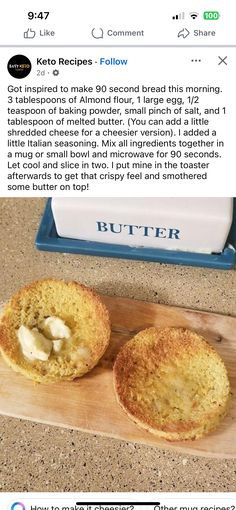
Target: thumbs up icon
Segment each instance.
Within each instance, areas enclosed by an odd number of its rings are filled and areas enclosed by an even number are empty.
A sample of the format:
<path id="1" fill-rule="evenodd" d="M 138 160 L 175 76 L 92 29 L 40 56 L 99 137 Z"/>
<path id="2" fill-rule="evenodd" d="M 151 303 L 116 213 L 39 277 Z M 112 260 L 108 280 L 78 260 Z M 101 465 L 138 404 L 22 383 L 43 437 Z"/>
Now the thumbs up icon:
<path id="1" fill-rule="evenodd" d="M 32 29 L 28 29 L 28 30 L 24 32 L 23 37 L 24 35 L 24 38 L 28 39 L 32 39 L 36 36 L 36 32 L 33 30 Z"/>

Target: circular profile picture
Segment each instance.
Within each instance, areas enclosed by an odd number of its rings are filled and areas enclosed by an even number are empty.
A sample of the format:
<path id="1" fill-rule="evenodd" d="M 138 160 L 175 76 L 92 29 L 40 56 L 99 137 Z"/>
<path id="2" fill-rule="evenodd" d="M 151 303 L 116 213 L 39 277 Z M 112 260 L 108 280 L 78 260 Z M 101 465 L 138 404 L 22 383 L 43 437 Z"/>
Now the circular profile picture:
<path id="1" fill-rule="evenodd" d="M 11 510 L 26 510 L 26 508 L 24 504 L 20 502 L 16 502 L 11 505 Z"/>
<path id="2" fill-rule="evenodd" d="M 30 73 L 31 69 L 31 63 L 29 59 L 26 56 L 22 55 L 14 55 L 9 61 L 7 66 L 8 70 L 8 71 L 12 77 L 19 79 L 25 78 Z"/>

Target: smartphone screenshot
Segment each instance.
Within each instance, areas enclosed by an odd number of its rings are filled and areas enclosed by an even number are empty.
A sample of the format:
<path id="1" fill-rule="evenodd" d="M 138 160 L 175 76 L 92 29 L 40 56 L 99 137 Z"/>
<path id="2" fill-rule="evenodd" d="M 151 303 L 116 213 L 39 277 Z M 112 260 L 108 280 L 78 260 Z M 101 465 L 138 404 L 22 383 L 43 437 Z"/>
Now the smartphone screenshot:
<path id="1" fill-rule="evenodd" d="M 120 0 L 14 1 L 2 3 L 0 22 L 0 356 L 0 510 L 235 510 L 236 486 L 236 221 L 235 136 L 236 4 L 231 0 Z"/>

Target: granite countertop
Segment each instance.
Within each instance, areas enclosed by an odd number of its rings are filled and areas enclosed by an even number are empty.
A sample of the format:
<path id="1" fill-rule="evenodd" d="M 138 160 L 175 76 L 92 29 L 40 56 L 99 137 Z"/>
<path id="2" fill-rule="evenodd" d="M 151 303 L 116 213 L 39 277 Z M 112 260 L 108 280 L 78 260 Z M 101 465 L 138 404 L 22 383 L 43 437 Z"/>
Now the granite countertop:
<path id="1" fill-rule="evenodd" d="M 112 491 L 116 492 L 125 491 L 207 491 L 236 491 L 236 460 L 210 459 L 187 455 L 182 455 L 168 451 L 78 432 L 7 417 L 0 417 L 1 433 L 0 463 L 1 467 L 0 491 Z M 45 203 L 45 199 L 11 199 L 0 199 L 0 228 L 1 248 L 0 252 L 2 273 L 0 293 L 0 301 L 5 301 L 21 286 L 35 279 L 50 276 L 76 279 L 104 294 L 116 295 L 236 316 L 236 271 L 213 270 L 152 263 L 36 251 L 34 244 L 34 239 Z"/>

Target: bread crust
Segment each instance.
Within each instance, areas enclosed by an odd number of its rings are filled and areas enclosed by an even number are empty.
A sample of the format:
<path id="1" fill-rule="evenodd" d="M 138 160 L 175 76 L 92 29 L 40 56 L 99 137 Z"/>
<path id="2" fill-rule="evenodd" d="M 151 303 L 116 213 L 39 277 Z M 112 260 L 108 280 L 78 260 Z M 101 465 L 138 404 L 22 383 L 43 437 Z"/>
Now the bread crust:
<path id="1" fill-rule="evenodd" d="M 7 364 L 16 371 L 37 382 L 56 382 L 60 380 L 70 380 L 83 375 L 92 369 L 103 355 L 109 343 L 110 335 L 110 323 L 108 311 L 97 294 L 92 290 L 84 285 L 74 281 L 59 280 L 54 278 L 48 278 L 41 280 L 37 280 L 22 288 L 12 297 L 5 307 L 0 322 L 0 351 Z M 22 353 L 16 332 L 22 324 L 31 329 L 39 324 L 46 316 L 57 316 L 63 319 L 72 331 L 72 341 L 64 342 L 65 348 L 63 353 L 50 355 L 48 361 L 29 361 Z M 77 350 L 81 345 L 89 350 L 90 356 L 82 361 L 77 355 Z"/>
<path id="2" fill-rule="evenodd" d="M 222 360 L 219 355 L 208 343 L 203 337 L 190 330 L 182 328 L 150 328 L 142 331 L 124 345 L 118 354 L 114 366 L 114 385 L 118 402 L 130 418 L 139 426 L 160 437 L 170 441 L 191 440 L 199 438 L 216 428 L 228 410 L 230 398 L 230 387 L 226 369 Z"/>

